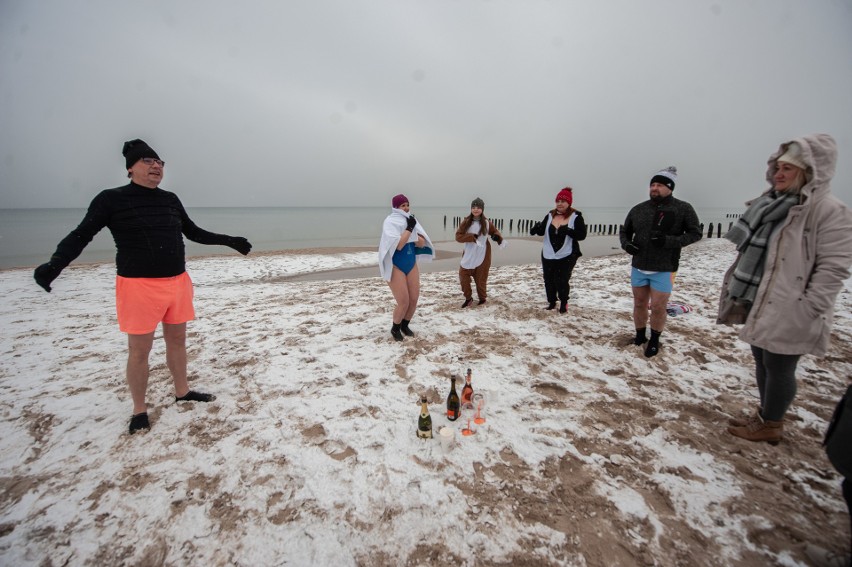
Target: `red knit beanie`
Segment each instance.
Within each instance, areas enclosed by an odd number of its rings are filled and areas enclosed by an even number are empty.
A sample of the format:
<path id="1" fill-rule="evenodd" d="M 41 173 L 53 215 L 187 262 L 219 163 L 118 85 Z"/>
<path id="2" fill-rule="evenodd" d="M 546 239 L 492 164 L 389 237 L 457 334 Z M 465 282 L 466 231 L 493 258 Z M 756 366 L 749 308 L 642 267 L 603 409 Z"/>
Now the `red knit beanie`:
<path id="1" fill-rule="evenodd" d="M 572 188 L 566 187 L 559 191 L 559 192 L 556 196 L 555 201 L 563 200 L 568 202 L 569 206 L 573 204 L 573 199 Z"/>

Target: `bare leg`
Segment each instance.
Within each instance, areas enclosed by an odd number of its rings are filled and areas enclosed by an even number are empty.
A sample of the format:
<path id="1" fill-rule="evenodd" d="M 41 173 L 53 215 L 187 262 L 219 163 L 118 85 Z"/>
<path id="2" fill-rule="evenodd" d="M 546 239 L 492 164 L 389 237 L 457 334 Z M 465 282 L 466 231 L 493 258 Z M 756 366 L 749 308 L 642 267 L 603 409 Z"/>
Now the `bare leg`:
<path id="1" fill-rule="evenodd" d="M 635 328 L 638 329 L 646 328 L 648 321 L 648 306 L 651 295 L 651 290 L 650 286 L 643 286 L 641 287 L 632 287 L 634 300 L 633 313 L 633 317 Z"/>
<path id="2" fill-rule="evenodd" d="M 154 332 L 141 335 L 128 334 L 128 357 L 126 371 L 126 378 L 130 391 L 133 404 L 133 415 L 148 411 L 145 400 L 149 374 L 148 356 L 152 347 Z"/>
<path id="3" fill-rule="evenodd" d="M 650 289 L 651 312 L 650 319 L 650 323 L 651 329 L 659 332 L 663 331 L 667 318 L 667 314 L 666 307 L 671 293 L 665 293 Z"/>
<path id="4" fill-rule="evenodd" d="M 419 298 L 420 290 L 419 266 L 416 263 L 414 267 L 408 274 L 406 280 L 409 300 L 408 307 L 403 318 L 410 321 L 411 320 L 416 309 Z"/>
<path id="5" fill-rule="evenodd" d="M 393 312 L 393 323 L 398 324 L 401 322 L 409 308 L 409 289 L 406 276 L 397 267 L 393 267 L 391 280 L 388 283 L 397 304 Z"/>
<path id="6" fill-rule="evenodd" d="M 187 378 L 186 330 L 186 323 L 176 324 L 169 324 L 163 323 L 163 332 L 166 349 L 166 355 L 167 365 L 171 373 L 174 385 L 176 397 L 183 397 L 188 393 L 189 389 Z"/>

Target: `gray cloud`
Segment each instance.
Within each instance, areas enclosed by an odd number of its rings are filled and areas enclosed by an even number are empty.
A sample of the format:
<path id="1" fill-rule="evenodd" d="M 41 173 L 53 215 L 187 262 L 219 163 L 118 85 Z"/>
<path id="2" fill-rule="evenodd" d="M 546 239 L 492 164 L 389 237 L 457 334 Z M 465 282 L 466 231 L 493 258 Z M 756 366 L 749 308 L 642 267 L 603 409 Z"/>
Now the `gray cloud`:
<path id="1" fill-rule="evenodd" d="M 4 0 L 0 7 L 0 207 L 84 207 L 99 189 L 125 183 L 121 146 L 125 139 L 143 137 L 168 161 L 163 187 L 178 192 L 187 206 L 385 205 L 392 194 L 403 190 L 420 205 L 467 205 L 472 195 L 481 195 L 493 206 L 532 206 L 551 202 L 555 189 L 572 184 L 578 206 L 630 205 L 644 197 L 651 173 L 671 163 L 679 167 L 678 195 L 700 206 L 738 206 L 764 189 L 765 160 L 782 140 L 823 130 L 838 139 L 840 159 L 833 191 L 852 206 L 852 33 L 852 1 L 773 0 L 700 2 L 609 0 L 605 2 L 316 0 L 311 2 L 150 2 L 145 4 L 88 0 L 81 2 Z"/>

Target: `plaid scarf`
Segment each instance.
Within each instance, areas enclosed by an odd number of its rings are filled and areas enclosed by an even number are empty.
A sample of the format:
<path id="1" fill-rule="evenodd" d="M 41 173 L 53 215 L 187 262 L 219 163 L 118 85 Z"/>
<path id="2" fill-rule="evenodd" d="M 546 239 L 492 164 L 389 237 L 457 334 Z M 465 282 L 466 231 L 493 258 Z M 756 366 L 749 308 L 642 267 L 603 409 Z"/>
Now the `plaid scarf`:
<path id="1" fill-rule="evenodd" d="M 726 235 L 725 238 L 735 243 L 740 254 L 733 274 L 728 286 L 729 297 L 750 304 L 754 301 L 764 271 L 768 240 L 778 222 L 785 219 L 791 207 L 799 203 L 799 194 L 779 193 L 773 190 L 755 200 Z"/>

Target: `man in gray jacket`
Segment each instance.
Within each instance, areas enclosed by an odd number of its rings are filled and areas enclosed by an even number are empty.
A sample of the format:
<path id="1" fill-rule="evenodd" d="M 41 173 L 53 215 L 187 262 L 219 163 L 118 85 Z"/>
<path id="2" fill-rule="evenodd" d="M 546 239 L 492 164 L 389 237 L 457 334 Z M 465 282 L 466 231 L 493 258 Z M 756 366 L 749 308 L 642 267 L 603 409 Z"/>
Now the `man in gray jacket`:
<path id="1" fill-rule="evenodd" d="M 701 239 L 701 231 L 697 214 L 689 203 L 677 199 L 672 196 L 678 172 L 673 165 L 655 174 L 650 181 L 649 194 L 650 198 L 632 208 L 619 232 L 621 247 L 632 256 L 631 282 L 634 300 L 633 315 L 636 333 L 633 345 L 648 343 L 643 354 L 647 357 L 655 356 L 659 349 L 659 340 L 667 319 L 666 307 L 673 287 L 682 248 Z M 646 332 L 649 316 L 649 301 L 651 336 L 649 341 Z"/>

